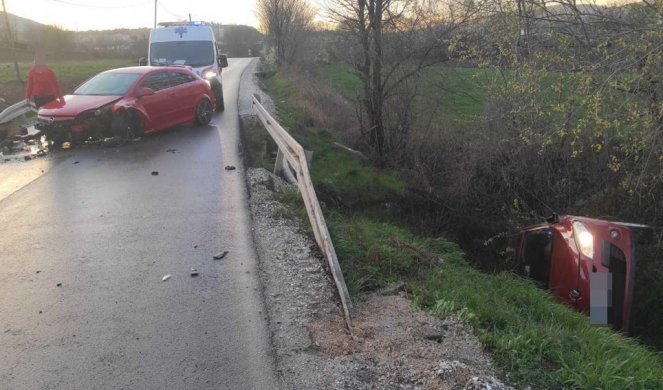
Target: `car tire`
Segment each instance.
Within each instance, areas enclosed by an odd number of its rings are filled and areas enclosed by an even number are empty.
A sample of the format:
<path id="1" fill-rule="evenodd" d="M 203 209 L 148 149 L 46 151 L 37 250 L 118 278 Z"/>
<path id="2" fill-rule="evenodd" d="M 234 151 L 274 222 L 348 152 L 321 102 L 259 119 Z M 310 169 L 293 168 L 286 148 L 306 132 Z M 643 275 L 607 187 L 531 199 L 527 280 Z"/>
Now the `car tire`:
<path id="1" fill-rule="evenodd" d="M 47 138 L 51 143 L 52 147 L 51 145 L 52 150 L 61 150 L 62 148 L 63 143 L 66 142 L 68 134 L 63 131 L 53 131 Z"/>
<path id="2" fill-rule="evenodd" d="M 213 93 L 216 105 L 216 110 L 217 112 L 221 112 L 225 109 L 223 93 L 222 86 L 221 84 L 215 83 L 213 89 Z"/>
<path id="3" fill-rule="evenodd" d="M 111 129 L 114 136 L 124 139 L 130 140 L 142 136 L 142 130 L 140 123 L 138 119 L 135 115 L 130 112 L 126 112 L 121 114 L 113 116 L 111 120 Z"/>
<path id="4" fill-rule="evenodd" d="M 204 126 L 209 124 L 212 118 L 213 114 L 212 104 L 209 100 L 205 99 L 201 99 L 197 104 L 195 108 L 195 121 L 197 125 Z"/>

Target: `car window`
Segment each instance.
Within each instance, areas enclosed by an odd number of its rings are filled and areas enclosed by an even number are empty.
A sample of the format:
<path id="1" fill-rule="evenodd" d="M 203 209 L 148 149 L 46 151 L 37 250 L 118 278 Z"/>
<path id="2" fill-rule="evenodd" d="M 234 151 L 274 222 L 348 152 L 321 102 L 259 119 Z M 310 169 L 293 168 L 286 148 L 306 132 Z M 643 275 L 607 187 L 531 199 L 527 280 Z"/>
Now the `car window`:
<path id="1" fill-rule="evenodd" d="M 88 80 L 74 91 L 74 95 L 103 95 L 120 96 L 125 94 L 138 78 L 140 74 L 130 73 L 102 73 Z"/>
<path id="2" fill-rule="evenodd" d="M 179 85 L 191 82 L 195 80 L 196 79 L 192 76 L 184 73 L 175 72 L 171 72 L 170 75 L 171 81 L 171 85 Z"/>
<path id="3" fill-rule="evenodd" d="M 526 233 L 524 245 L 524 258 L 525 264 L 529 266 L 529 276 L 547 287 L 548 281 L 551 263 L 552 239 L 552 229 L 543 229 Z"/>
<path id="4" fill-rule="evenodd" d="M 146 88 L 150 88 L 157 91 L 171 87 L 171 81 L 166 72 L 161 72 L 150 75 L 146 78 L 141 85 L 141 87 Z"/>

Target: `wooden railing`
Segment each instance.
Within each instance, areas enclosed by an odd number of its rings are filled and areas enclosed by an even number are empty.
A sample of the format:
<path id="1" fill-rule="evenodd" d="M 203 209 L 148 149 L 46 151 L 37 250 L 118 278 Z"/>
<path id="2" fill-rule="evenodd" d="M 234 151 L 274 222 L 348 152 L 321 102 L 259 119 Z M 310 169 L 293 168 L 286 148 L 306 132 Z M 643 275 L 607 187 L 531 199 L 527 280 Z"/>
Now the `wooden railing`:
<path id="1" fill-rule="evenodd" d="M 262 105 L 258 97 L 254 94 L 253 99 L 254 111 L 279 148 L 279 152 L 276 163 L 279 168 L 286 170 L 286 175 L 295 180 L 302 196 L 317 243 L 327 260 L 340 297 L 348 329 L 352 332 L 352 326 L 350 314 L 351 302 L 347 288 L 330 235 L 327 228 L 310 176 L 307 158 L 305 151 L 290 135 L 266 110 Z"/>

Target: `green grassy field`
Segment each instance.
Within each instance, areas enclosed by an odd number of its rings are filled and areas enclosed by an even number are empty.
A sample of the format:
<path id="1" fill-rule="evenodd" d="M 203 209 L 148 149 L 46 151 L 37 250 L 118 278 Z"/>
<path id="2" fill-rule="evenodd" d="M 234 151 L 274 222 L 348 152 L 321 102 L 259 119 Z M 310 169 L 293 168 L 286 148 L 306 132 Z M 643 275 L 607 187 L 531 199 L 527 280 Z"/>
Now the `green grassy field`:
<path id="1" fill-rule="evenodd" d="M 267 83 L 282 121 L 305 147 L 314 151 L 312 166 L 313 180 L 320 198 L 325 200 L 327 221 L 351 294 L 355 295 L 382 287 L 391 282 L 405 281 L 417 304 L 441 317 L 455 314 L 471 325 L 509 380 L 544 388 L 663 389 L 663 364 L 661 357 L 636 342 L 609 329 L 590 326 L 587 318 L 556 302 L 549 293 L 510 273 L 491 275 L 480 272 L 469 266 L 461 250 L 454 244 L 443 238 L 418 237 L 378 214 L 380 209 L 372 206 L 385 203 L 406 195 L 405 183 L 386 172 L 359 164 L 354 158 L 330 148 L 334 137 L 330 132 L 312 125 L 310 116 L 298 103 L 298 88 L 278 73 Z M 475 92 L 459 102 L 449 98 L 459 118 L 480 114 L 478 107 L 470 107 L 478 101 L 481 87 L 465 85 L 464 75 L 476 81 L 469 69 L 453 73 L 457 76 L 457 84 Z M 326 68 L 326 77 L 339 83 L 338 90 L 349 96 L 356 85 L 350 76 L 336 68 Z M 281 211 L 282 216 L 304 215 L 296 195 L 280 197 L 295 208 L 294 212 Z M 351 200 L 352 207 L 348 207 L 346 199 Z"/>
<path id="2" fill-rule="evenodd" d="M 136 65 L 134 61 L 123 59 L 97 59 L 93 60 L 71 61 L 63 61 L 49 62 L 48 65 L 55 73 L 58 79 L 63 94 L 70 93 L 77 86 L 88 78 L 98 73 L 109 69 Z M 22 99 L 24 95 L 24 86 L 17 81 L 13 64 L 2 64 L 0 67 L 0 97 L 1 97 L 12 103 Z M 32 65 L 31 63 L 20 63 L 19 68 L 21 75 L 24 82 L 29 69 Z"/>
<path id="3" fill-rule="evenodd" d="M 488 69 L 462 68 L 441 66 L 436 66 L 426 70 L 422 78 L 419 94 L 415 99 L 415 105 L 418 109 L 417 116 L 426 118 L 432 115 L 433 119 L 438 121 L 469 122 L 479 119 L 484 110 L 486 98 L 486 85 L 494 81 L 499 76 L 496 71 Z M 347 65 L 337 63 L 324 66 L 320 71 L 323 77 L 327 79 L 339 93 L 348 99 L 355 100 L 360 92 L 361 85 L 360 80 Z"/>

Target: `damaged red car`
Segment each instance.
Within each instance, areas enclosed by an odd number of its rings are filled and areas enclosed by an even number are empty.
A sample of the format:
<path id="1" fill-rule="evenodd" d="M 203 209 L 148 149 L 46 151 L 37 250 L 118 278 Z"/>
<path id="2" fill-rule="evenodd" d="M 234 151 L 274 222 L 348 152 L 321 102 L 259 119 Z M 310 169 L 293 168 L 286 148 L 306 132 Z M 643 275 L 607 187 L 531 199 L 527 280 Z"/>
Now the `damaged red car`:
<path id="1" fill-rule="evenodd" d="M 105 71 L 87 80 L 72 93 L 45 105 L 38 112 L 38 123 L 36 127 L 46 134 L 47 138 L 57 146 L 66 141 L 76 144 L 89 140 L 97 140 L 109 137 L 134 138 L 161 131 L 177 125 L 193 123 L 206 126 L 212 118 L 215 101 L 209 84 L 186 67 L 128 67 Z"/>
<path id="2" fill-rule="evenodd" d="M 631 227 L 637 225 L 566 215 L 559 216 L 554 213 L 545 224 L 528 227 L 520 231 L 516 251 L 516 258 L 520 272 L 551 291 L 556 297 L 573 308 L 590 316 L 590 323 L 598 325 L 610 325 L 616 329 L 625 331 L 629 330 L 636 269 Z"/>

